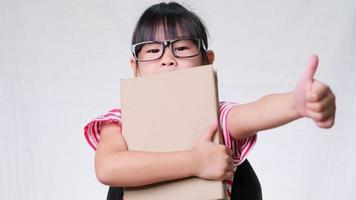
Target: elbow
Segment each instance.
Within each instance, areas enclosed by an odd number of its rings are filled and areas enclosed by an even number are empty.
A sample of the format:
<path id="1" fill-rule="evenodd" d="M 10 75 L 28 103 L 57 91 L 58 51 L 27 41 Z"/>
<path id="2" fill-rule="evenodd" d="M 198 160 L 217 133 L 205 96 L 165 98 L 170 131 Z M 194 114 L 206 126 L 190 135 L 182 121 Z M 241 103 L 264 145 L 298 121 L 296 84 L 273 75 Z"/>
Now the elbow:
<path id="1" fill-rule="evenodd" d="M 122 180 L 122 178 L 120 176 L 121 173 L 118 172 L 121 171 L 115 167 L 118 167 L 114 165 L 112 161 L 105 156 L 105 157 L 98 156 L 98 154 L 97 153 L 95 160 L 95 172 L 97 180 L 101 183 L 108 186 L 122 187 L 122 184 L 120 180 Z"/>
<path id="2" fill-rule="evenodd" d="M 95 168 L 96 176 L 97 180 L 104 185 L 115 187 L 132 187 L 139 186 L 141 185 L 136 182 L 134 182 L 132 178 L 131 178 L 124 174 L 128 174 L 122 169 L 119 169 L 109 165 L 101 165 L 102 163 L 100 164 L 96 164 Z"/>
<path id="3" fill-rule="evenodd" d="M 115 167 L 107 166 L 96 166 L 95 173 L 96 173 L 96 177 L 99 182 L 104 185 L 116 187 L 127 187 L 128 185 L 125 181 L 126 177 L 122 176 L 123 173 L 119 173 L 118 171 L 120 170 L 113 168 Z"/>
<path id="4" fill-rule="evenodd" d="M 110 177 L 109 177 L 103 172 L 99 170 L 96 170 L 96 174 L 97 180 L 101 183 L 105 185 L 110 186 L 112 185 L 112 181 L 110 179 Z"/>
<path id="5" fill-rule="evenodd" d="M 114 186 L 114 182 L 112 176 L 112 174 L 109 172 L 113 170 L 110 170 L 108 166 L 104 166 L 101 164 L 97 164 L 96 162 L 95 169 L 96 177 L 99 182 L 105 185 L 110 186 Z M 111 174 L 111 176 L 109 175 Z"/>

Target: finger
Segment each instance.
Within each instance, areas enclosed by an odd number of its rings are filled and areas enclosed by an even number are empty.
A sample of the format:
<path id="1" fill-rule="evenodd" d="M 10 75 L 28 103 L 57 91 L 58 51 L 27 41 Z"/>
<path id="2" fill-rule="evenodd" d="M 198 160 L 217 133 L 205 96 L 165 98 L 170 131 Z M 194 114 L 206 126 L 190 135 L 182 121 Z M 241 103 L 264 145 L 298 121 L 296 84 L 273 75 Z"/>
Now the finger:
<path id="1" fill-rule="evenodd" d="M 231 165 L 233 162 L 233 160 L 231 156 L 229 156 L 227 160 L 228 165 Z"/>
<path id="2" fill-rule="evenodd" d="M 311 90 L 311 86 L 313 82 L 316 69 L 318 65 L 318 58 L 316 55 L 312 55 L 309 61 L 309 65 L 308 66 L 305 70 L 301 77 L 299 79 L 299 84 L 298 82 L 299 87 L 303 88 L 303 91 L 309 91 Z"/>
<path id="3" fill-rule="evenodd" d="M 314 81 L 311 88 L 310 92 L 307 93 L 307 101 L 318 101 L 320 100 L 330 93 L 332 93 L 332 92 L 328 85 L 319 81 Z M 311 94 L 308 94 L 309 93 Z"/>
<path id="4" fill-rule="evenodd" d="M 233 154 L 233 152 L 230 148 L 226 147 L 225 150 L 226 148 L 226 153 L 230 156 L 234 155 Z"/>
<path id="5" fill-rule="evenodd" d="M 314 54 L 315 55 L 312 55 L 309 61 L 309 64 L 307 69 L 305 73 L 305 78 L 306 76 L 307 80 L 313 80 L 315 73 L 317 69 L 318 63 L 318 56 Z"/>
<path id="6" fill-rule="evenodd" d="M 308 113 L 308 117 L 309 117 L 315 121 L 316 122 L 320 122 L 324 121 L 334 114 L 335 114 L 335 108 L 333 107 L 331 107 L 326 110 L 322 112 L 314 112 L 309 110 Z"/>
<path id="7" fill-rule="evenodd" d="M 224 180 L 231 180 L 232 179 L 234 175 L 233 172 L 229 171 L 227 172 L 226 172 L 224 176 Z"/>
<path id="8" fill-rule="evenodd" d="M 235 171 L 234 170 L 234 166 L 232 165 L 228 165 L 226 169 L 226 172 L 230 171 L 231 172 Z"/>
<path id="9" fill-rule="evenodd" d="M 200 141 L 212 141 L 217 129 L 218 124 L 216 120 L 215 122 L 212 123 L 206 130 L 202 135 L 199 140 Z"/>
<path id="10" fill-rule="evenodd" d="M 317 94 L 315 92 L 309 91 L 308 91 L 305 96 L 306 101 L 309 102 L 317 102 L 318 98 Z"/>
<path id="11" fill-rule="evenodd" d="M 315 112 L 311 110 L 308 110 L 307 113 L 308 117 L 310 117 L 312 119 L 317 122 L 321 122 L 324 121 L 334 114 L 336 109 L 334 105 L 333 105 L 329 107 L 324 111 L 322 112 Z"/>
<path id="12" fill-rule="evenodd" d="M 320 122 L 316 122 L 317 126 L 321 128 L 330 128 L 334 125 L 335 119 L 335 115 L 332 115 L 332 116 L 327 119 L 327 120 Z"/>
<path id="13" fill-rule="evenodd" d="M 325 110 L 331 106 L 335 106 L 335 97 L 332 93 L 328 93 L 326 97 L 317 102 L 308 102 L 307 104 L 307 108 L 312 110 L 313 111 L 317 112 L 321 112 Z"/>

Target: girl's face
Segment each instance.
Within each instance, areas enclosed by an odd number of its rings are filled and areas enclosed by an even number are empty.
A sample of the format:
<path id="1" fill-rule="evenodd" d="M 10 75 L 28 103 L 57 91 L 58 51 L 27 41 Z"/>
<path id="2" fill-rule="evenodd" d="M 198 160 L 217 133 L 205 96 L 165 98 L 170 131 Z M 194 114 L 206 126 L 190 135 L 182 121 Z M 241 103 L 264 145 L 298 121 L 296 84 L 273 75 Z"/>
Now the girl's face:
<path id="1" fill-rule="evenodd" d="M 142 76 L 157 74 L 166 72 L 174 70 L 194 67 L 199 66 L 206 64 L 212 64 L 214 60 L 214 52 L 209 49 L 206 53 L 206 57 L 201 53 L 196 56 L 187 58 L 178 58 L 173 55 L 172 49 L 168 46 L 166 46 L 163 54 L 160 59 L 146 62 L 137 62 L 135 58 L 130 58 L 130 63 L 135 77 Z M 156 34 L 155 41 L 163 41 L 168 40 L 164 35 L 162 30 Z"/>

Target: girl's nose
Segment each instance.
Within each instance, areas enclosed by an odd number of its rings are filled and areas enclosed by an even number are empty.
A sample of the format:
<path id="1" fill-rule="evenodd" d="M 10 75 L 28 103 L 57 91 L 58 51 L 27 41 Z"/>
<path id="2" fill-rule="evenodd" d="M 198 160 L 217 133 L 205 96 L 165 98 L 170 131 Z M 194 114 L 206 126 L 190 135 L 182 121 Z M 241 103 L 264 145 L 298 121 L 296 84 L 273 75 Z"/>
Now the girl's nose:
<path id="1" fill-rule="evenodd" d="M 161 58 L 161 66 L 165 67 L 169 66 L 167 67 L 175 67 L 177 64 L 174 56 L 172 52 L 170 47 L 168 45 L 165 50 L 163 56 Z"/>

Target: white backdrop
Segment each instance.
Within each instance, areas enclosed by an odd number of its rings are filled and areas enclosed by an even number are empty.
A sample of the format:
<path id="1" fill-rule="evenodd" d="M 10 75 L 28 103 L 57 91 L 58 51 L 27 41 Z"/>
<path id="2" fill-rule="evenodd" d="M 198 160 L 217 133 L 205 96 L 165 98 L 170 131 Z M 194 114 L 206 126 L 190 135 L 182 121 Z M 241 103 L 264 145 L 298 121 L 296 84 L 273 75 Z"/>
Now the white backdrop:
<path id="1" fill-rule="evenodd" d="M 119 98 L 119 79 L 131 77 L 128 61 L 130 56 L 130 39 L 136 21 L 146 7 L 158 1 L 80 0 L 0 0 L 0 125 L 1 129 L 0 152 L 0 199 L 20 200 L 69 199 L 106 199 L 107 187 L 97 182 L 94 171 L 94 152 L 86 142 L 83 133 L 83 126 L 94 117 L 120 105 Z M 302 119 L 276 129 L 261 132 L 257 143 L 249 158 L 262 184 L 264 199 L 324 199 L 356 199 L 356 162 L 354 156 L 356 149 L 356 138 L 354 129 L 356 105 L 356 0 L 335 0 L 286 1 L 282 0 L 260 1 L 199 1 L 180 1 L 192 9 L 205 20 L 210 34 L 210 47 L 216 51 L 215 67 L 218 69 L 221 99 L 243 103 L 253 101 L 266 94 L 274 92 L 285 92 L 293 89 L 298 77 L 304 70 L 312 53 L 320 55 L 320 63 L 316 78 L 328 83 L 337 95 L 337 117 L 335 126 L 329 130 L 318 129 L 309 119 Z"/>

